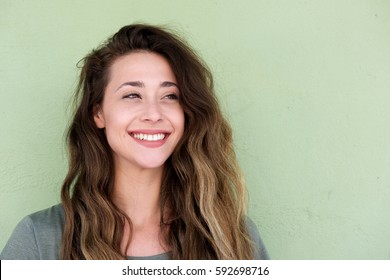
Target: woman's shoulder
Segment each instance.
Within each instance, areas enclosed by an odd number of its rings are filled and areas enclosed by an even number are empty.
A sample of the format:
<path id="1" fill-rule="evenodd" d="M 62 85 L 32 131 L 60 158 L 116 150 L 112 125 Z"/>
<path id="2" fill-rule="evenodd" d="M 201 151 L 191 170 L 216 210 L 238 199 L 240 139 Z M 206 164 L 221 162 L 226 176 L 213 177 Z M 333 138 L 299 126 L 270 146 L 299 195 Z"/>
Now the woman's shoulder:
<path id="1" fill-rule="evenodd" d="M 246 215 L 245 220 L 248 232 L 254 245 L 254 259 L 259 260 L 266 260 L 270 259 L 268 252 L 260 235 L 258 228 L 252 219 L 247 216 Z"/>
<path id="2" fill-rule="evenodd" d="M 1 253 L 0 258 L 5 259 L 59 259 L 61 245 L 61 241 L 65 218 L 64 211 L 62 205 L 58 204 L 49 208 L 36 212 L 25 217 L 18 223 Z"/>
<path id="3" fill-rule="evenodd" d="M 25 217 L 24 220 L 30 221 L 33 225 L 39 229 L 52 230 L 63 229 L 65 218 L 64 210 L 62 204 L 58 204 L 43 210 L 36 212 Z"/>

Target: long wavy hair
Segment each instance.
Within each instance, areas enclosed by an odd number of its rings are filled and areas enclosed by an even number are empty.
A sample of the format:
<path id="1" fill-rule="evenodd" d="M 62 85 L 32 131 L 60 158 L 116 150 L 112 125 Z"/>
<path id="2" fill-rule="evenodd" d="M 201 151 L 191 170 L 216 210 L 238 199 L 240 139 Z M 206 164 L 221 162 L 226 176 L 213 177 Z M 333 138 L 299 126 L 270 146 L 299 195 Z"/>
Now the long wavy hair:
<path id="1" fill-rule="evenodd" d="M 231 128 L 223 116 L 215 95 L 211 73 L 199 57 L 185 42 L 172 32 L 160 27 L 138 24 L 123 27 L 103 44 L 86 56 L 83 60 L 79 83 L 75 97 L 75 112 L 67 134 L 67 141 L 69 152 L 69 170 L 62 186 L 61 197 L 66 219 L 62 240 L 61 259 L 126 259 L 120 248 L 126 219 L 131 225 L 131 220 L 113 203 L 112 196 L 114 173 L 112 152 L 103 130 L 96 127 L 93 117 L 96 106 L 101 104 L 108 81 L 110 67 L 118 57 L 140 50 L 156 53 L 163 56 L 169 63 L 176 77 L 180 91 L 180 100 L 185 116 L 185 129 L 183 137 L 165 164 L 160 196 L 161 217 L 160 222 L 172 259 L 252 259 L 254 251 L 245 220 L 246 193 L 233 148 Z"/>

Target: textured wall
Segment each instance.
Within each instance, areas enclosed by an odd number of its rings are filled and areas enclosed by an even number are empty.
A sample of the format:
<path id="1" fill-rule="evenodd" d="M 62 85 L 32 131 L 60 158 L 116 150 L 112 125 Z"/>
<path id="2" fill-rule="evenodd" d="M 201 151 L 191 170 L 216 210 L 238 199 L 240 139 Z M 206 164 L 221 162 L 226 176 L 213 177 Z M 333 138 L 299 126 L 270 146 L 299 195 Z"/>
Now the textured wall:
<path id="1" fill-rule="evenodd" d="M 234 128 L 237 152 L 246 177 L 250 194 L 249 213 L 258 225 L 272 257 L 276 259 L 390 259 L 390 92 L 389 88 L 390 66 L 390 1 L 357 0 L 305 1 L 191 1 L 140 1 L 118 0 L 102 1 L 0 0 L 0 33 L 0 84 L 1 88 L 0 123 L 2 130 L 0 141 L 0 249 L 4 245 L 16 223 L 25 215 L 59 202 L 60 185 L 66 171 L 66 157 L 63 144 L 63 134 L 68 118 L 67 108 L 77 77 L 76 63 L 92 48 L 123 25 L 135 22 L 165 24 L 178 30 L 201 54 L 213 70 L 221 102 Z"/>

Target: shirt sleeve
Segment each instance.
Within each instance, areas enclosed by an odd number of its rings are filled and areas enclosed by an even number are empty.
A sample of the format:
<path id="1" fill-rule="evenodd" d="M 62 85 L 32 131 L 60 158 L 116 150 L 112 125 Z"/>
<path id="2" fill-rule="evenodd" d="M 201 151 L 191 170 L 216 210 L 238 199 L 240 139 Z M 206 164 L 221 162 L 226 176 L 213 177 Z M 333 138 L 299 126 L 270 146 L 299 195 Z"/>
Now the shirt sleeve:
<path id="1" fill-rule="evenodd" d="M 259 230 L 258 229 L 256 225 L 251 219 L 247 217 L 246 221 L 248 229 L 248 231 L 250 235 L 255 247 L 254 254 L 254 259 L 257 260 L 268 260 L 271 258 L 270 257 L 266 248 L 260 236 Z"/>
<path id="2" fill-rule="evenodd" d="M 32 220 L 28 215 L 18 223 L 0 255 L 0 260 L 35 260 L 40 259 L 35 233 Z"/>

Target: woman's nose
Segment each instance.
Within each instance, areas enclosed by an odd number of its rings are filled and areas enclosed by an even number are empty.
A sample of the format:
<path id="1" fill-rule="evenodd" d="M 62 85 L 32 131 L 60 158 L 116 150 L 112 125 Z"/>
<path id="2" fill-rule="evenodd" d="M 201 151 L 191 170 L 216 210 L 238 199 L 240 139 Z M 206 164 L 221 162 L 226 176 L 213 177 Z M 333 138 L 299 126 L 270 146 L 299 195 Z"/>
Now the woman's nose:
<path id="1" fill-rule="evenodd" d="M 161 121 L 162 119 L 162 114 L 160 105 L 157 103 L 159 102 L 151 101 L 144 104 L 144 108 L 142 118 L 143 121 L 156 122 Z"/>

